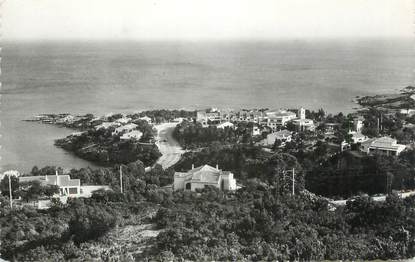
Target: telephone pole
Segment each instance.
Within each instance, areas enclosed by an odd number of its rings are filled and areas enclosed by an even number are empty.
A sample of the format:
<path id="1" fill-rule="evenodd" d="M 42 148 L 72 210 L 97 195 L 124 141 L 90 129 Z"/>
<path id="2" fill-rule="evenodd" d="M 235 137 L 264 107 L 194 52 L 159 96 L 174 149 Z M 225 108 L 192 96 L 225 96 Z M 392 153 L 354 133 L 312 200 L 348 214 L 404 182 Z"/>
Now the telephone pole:
<path id="1" fill-rule="evenodd" d="M 295 170 L 293 167 L 292 172 L 292 195 L 295 195 Z"/>
<path id="2" fill-rule="evenodd" d="M 10 205 L 11 210 L 13 206 L 12 192 L 11 181 L 11 176 L 9 173 L 8 177 L 9 183 L 9 191 Z"/>
<path id="3" fill-rule="evenodd" d="M 122 194 L 123 192 L 123 184 L 122 171 L 122 167 L 120 164 L 120 171 L 119 169 L 120 175 L 120 190 Z"/>

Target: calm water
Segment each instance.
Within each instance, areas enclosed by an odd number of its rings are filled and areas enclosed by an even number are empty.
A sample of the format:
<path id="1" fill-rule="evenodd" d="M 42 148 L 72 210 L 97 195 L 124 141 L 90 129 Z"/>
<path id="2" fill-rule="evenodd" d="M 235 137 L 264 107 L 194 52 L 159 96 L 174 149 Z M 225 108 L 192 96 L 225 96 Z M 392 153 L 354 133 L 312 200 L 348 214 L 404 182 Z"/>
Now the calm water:
<path id="1" fill-rule="evenodd" d="M 129 112 L 142 109 L 167 108 L 186 108 L 190 109 L 216 106 L 221 108 L 266 107 L 274 108 L 303 106 L 316 109 L 322 107 L 332 112 L 351 111 L 354 106 L 351 101 L 355 96 L 393 91 L 414 83 L 414 43 L 407 40 L 384 41 L 380 40 L 364 41 L 310 41 L 265 42 L 201 43 L 196 42 L 144 43 L 137 42 L 117 43 L 4 43 L 2 51 L 1 130 L 1 170 L 16 168 L 22 171 L 30 170 L 33 166 L 56 165 L 68 168 L 88 166 L 88 162 L 81 160 L 53 146 L 53 140 L 70 134 L 73 130 L 20 121 L 39 113 L 88 113 Z"/>

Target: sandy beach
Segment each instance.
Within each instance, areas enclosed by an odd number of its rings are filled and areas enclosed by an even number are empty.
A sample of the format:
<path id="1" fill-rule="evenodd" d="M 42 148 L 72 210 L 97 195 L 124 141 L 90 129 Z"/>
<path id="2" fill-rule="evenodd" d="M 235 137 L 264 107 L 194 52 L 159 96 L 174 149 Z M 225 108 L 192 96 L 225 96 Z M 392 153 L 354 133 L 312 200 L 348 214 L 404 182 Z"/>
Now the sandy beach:
<path id="1" fill-rule="evenodd" d="M 157 163 L 161 165 L 165 169 L 173 165 L 179 161 L 181 156 L 185 151 L 181 148 L 178 142 L 172 137 L 172 133 L 175 127 L 179 123 L 175 122 L 171 123 L 165 123 L 154 126 L 157 130 L 156 144 L 163 155 L 158 159 Z"/>

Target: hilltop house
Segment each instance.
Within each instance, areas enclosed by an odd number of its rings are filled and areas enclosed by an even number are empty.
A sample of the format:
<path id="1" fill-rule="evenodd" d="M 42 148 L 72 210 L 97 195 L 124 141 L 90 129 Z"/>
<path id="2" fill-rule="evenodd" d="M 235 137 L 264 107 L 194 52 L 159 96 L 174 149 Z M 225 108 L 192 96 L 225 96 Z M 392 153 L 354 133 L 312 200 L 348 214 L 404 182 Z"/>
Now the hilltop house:
<path id="1" fill-rule="evenodd" d="M 219 170 L 217 165 L 215 169 L 214 167 L 206 165 L 195 168 L 192 165 L 192 169 L 187 172 L 175 172 L 174 179 L 173 190 L 180 190 L 182 189 L 195 191 L 197 189 L 202 189 L 208 186 L 213 186 L 218 188 L 222 190 L 237 190 L 236 181 L 231 172 Z"/>
<path id="2" fill-rule="evenodd" d="M 405 150 L 406 146 L 401 144 L 397 144 L 397 140 L 390 137 L 380 137 L 382 138 L 378 138 L 370 139 L 362 143 L 361 142 L 360 150 L 368 154 L 380 154 L 388 156 L 396 156 L 400 154 L 401 152 Z"/>

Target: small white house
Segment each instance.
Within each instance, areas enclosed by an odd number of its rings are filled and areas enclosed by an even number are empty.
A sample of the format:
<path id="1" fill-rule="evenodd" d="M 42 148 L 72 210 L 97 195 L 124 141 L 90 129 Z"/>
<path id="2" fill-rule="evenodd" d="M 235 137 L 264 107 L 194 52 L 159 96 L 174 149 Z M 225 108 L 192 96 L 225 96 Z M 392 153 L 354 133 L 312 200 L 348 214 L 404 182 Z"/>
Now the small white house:
<path id="1" fill-rule="evenodd" d="M 256 136 L 261 135 L 261 129 L 256 125 L 254 125 L 252 129 L 252 136 Z"/>
<path id="2" fill-rule="evenodd" d="M 223 123 L 222 123 L 218 125 L 217 124 L 217 128 L 224 129 L 227 127 L 230 128 L 234 128 L 234 124 L 230 122 L 225 122 Z"/>
<path id="3" fill-rule="evenodd" d="M 126 132 L 130 132 L 137 128 L 137 125 L 133 123 L 129 123 L 131 124 L 124 125 L 117 128 L 116 128 L 112 134 L 115 135 Z"/>
<path id="4" fill-rule="evenodd" d="M 265 139 L 263 144 L 266 146 L 273 146 L 276 140 L 280 140 L 283 144 L 292 140 L 292 132 L 291 132 L 287 130 L 282 130 L 280 131 L 268 134 L 266 139 Z"/>
<path id="5" fill-rule="evenodd" d="M 349 131 L 349 134 L 352 135 L 351 139 L 353 144 L 360 143 L 362 143 L 368 140 L 369 138 L 361 133 L 359 132 L 353 131 Z"/>
<path id="6" fill-rule="evenodd" d="M 123 134 L 120 138 L 122 140 L 127 140 L 134 139 L 138 140 L 141 139 L 141 138 L 143 134 L 141 131 L 137 130 L 134 130 Z"/>
<path id="7" fill-rule="evenodd" d="M 107 129 L 111 127 L 118 126 L 122 125 L 120 123 L 112 122 L 104 122 L 99 125 L 95 126 L 96 131 L 97 130 L 102 129 Z"/>
<path id="8" fill-rule="evenodd" d="M 128 117 L 124 117 L 120 118 L 114 121 L 121 124 L 125 124 L 123 125 L 130 123 L 132 119 Z"/>
<path id="9" fill-rule="evenodd" d="M 152 119 L 150 117 L 146 116 L 145 116 L 138 119 L 146 121 L 149 125 L 150 124 L 152 123 Z"/>

